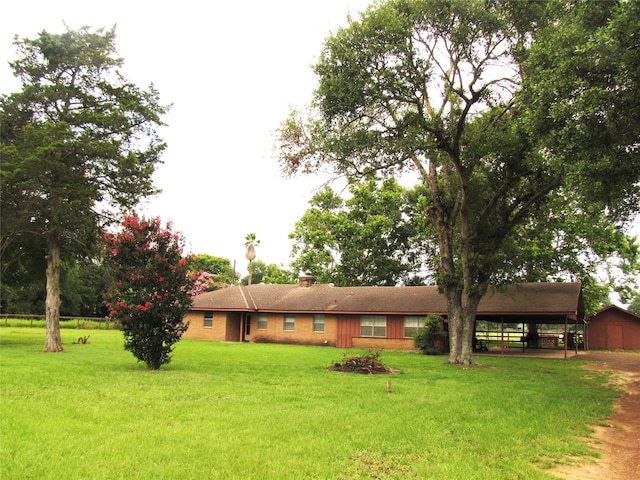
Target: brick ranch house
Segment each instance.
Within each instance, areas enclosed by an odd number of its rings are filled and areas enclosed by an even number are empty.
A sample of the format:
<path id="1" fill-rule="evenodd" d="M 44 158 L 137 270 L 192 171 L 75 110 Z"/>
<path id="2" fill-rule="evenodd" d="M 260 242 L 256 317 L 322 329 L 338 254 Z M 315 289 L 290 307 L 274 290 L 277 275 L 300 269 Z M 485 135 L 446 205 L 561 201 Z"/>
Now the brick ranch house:
<path id="1" fill-rule="evenodd" d="M 634 313 L 614 305 L 611 305 L 600 310 L 595 314 L 588 318 L 586 326 L 585 335 L 588 348 L 593 349 L 628 350 L 640 350 L 640 315 Z"/>
<path id="2" fill-rule="evenodd" d="M 327 284 L 316 284 L 314 276 L 300 276 L 299 284 L 263 284 L 229 287 L 195 296 L 191 310 L 184 317 L 189 326 L 183 338 L 237 342 L 241 341 L 333 346 L 341 348 L 363 348 L 397 350 L 414 350 L 413 334 L 424 322 L 424 317 L 429 314 L 439 314 L 446 318 L 446 300 L 434 286 L 395 287 L 337 287 Z M 584 315 L 581 285 L 577 283 L 528 283 L 488 293 L 480 303 L 477 319 L 508 323 L 553 323 L 582 322 Z"/>

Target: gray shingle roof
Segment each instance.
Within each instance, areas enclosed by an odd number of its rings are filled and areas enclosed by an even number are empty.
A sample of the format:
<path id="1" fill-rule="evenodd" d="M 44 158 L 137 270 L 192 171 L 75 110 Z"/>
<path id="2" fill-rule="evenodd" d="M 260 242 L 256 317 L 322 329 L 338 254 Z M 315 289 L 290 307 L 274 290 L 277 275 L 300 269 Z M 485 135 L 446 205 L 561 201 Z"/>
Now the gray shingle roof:
<path id="1" fill-rule="evenodd" d="M 401 287 L 336 287 L 324 284 L 316 284 L 307 288 L 296 285 L 259 285 L 229 287 L 200 295 L 194 298 L 192 310 L 301 313 L 370 314 L 447 314 L 445 297 L 439 294 L 437 287 L 429 286 Z M 577 283 L 526 283 L 508 287 L 502 291 L 491 290 L 480 302 L 478 315 L 573 315 L 582 313 L 581 285 Z"/>

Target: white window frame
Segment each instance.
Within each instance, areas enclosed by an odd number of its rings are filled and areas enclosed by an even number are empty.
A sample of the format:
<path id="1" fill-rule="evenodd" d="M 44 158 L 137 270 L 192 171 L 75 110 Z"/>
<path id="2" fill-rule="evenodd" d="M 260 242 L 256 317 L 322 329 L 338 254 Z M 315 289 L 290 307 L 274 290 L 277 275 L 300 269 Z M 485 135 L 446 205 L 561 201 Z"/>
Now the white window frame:
<path id="1" fill-rule="evenodd" d="M 268 316 L 265 314 L 259 314 L 258 316 L 257 325 L 257 329 L 260 330 L 267 330 L 268 322 Z"/>
<path id="2" fill-rule="evenodd" d="M 312 328 L 314 333 L 324 333 L 325 331 L 325 315 L 323 314 L 314 314 L 313 321 L 313 326 Z"/>
<path id="3" fill-rule="evenodd" d="M 360 320 L 360 337 L 371 337 L 386 338 L 387 334 L 387 317 L 384 315 L 361 315 Z"/>
<path id="4" fill-rule="evenodd" d="M 295 329 L 295 316 L 291 315 L 286 315 L 284 316 L 283 325 L 283 330 L 286 331 L 294 331 Z"/>
<path id="5" fill-rule="evenodd" d="M 213 312 L 204 312 L 203 328 L 205 328 L 209 329 L 213 327 L 213 319 L 214 317 Z"/>
<path id="6" fill-rule="evenodd" d="M 415 315 L 411 316 L 404 316 L 404 338 L 413 338 L 416 333 L 420 330 L 425 328 L 426 316 L 420 316 Z"/>

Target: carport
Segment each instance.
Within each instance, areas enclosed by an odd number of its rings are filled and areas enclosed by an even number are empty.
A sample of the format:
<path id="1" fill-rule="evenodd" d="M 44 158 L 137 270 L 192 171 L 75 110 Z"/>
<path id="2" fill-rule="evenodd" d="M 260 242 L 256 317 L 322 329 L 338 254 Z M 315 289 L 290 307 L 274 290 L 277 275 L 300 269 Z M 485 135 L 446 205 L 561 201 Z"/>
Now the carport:
<path id="1" fill-rule="evenodd" d="M 587 345 L 580 336 L 584 330 L 584 320 L 585 316 L 581 285 L 577 283 L 556 283 L 552 289 L 541 283 L 532 288 L 530 283 L 525 291 L 515 285 L 499 291 L 501 295 L 495 295 L 496 290 L 489 293 L 480 302 L 476 319 L 476 338 L 480 341 L 490 342 L 498 345 L 501 354 L 515 350 L 513 344 L 519 344 L 521 353 L 537 350 L 559 350 L 561 340 L 565 359 L 572 350 L 577 354 L 579 347 L 586 349 Z M 492 327 L 487 329 L 478 328 L 478 323 Z"/>

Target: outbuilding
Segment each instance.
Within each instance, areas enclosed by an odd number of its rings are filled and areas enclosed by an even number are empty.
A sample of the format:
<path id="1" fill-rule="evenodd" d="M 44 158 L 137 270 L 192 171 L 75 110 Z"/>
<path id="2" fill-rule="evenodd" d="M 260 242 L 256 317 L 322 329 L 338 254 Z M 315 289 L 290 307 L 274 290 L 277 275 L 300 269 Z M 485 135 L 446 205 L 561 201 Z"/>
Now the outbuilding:
<path id="1" fill-rule="evenodd" d="M 589 349 L 628 350 L 640 350 L 640 315 L 634 313 L 614 305 L 611 305 L 602 309 L 592 316 L 587 319 L 585 331 L 585 339 Z"/>

